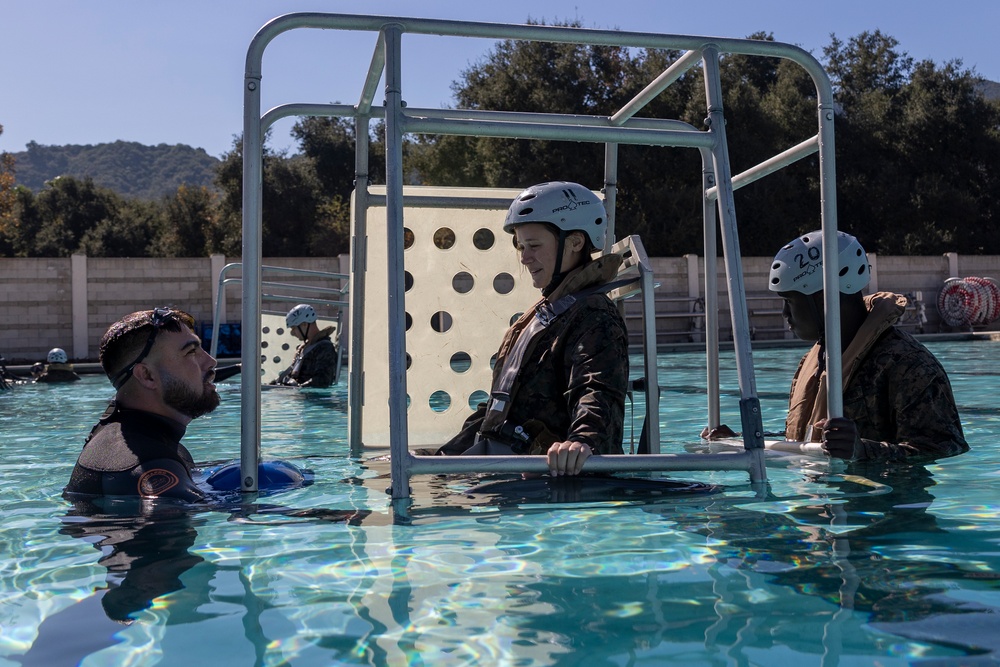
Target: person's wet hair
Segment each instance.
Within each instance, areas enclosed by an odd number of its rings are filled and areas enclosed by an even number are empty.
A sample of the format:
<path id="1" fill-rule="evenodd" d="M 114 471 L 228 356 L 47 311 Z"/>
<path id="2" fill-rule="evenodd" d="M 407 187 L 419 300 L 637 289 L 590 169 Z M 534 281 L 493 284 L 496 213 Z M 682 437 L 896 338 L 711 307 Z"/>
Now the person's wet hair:
<path id="1" fill-rule="evenodd" d="M 103 336 L 100 344 L 99 359 L 102 367 L 116 389 L 120 388 L 130 377 L 134 366 L 142 361 L 150 351 L 159 330 L 182 332 L 185 327 L 189 330 L 194 331 L 194 320 L 192 316 L 183 311 L 165 307 L 131 313 L 112 324 Z"/>

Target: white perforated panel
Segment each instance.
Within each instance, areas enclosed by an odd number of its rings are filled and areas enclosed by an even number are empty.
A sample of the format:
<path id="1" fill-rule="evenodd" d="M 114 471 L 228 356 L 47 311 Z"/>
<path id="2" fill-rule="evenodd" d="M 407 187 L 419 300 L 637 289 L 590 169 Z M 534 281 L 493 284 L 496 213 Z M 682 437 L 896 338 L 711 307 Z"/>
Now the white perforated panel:
<path id="1" fill-rule="evenodd" d="M 440 445 L 455 434 L 478 403 L 486 400 L 491 380 L 491 360 L 514 316 L 532 305 L 541 296 L 521 267 L 510 237 L 502 228 L 507 206 L 520 190 L 406 187 L 403 195 L 499 199 L 507 203 L 489 210 L 460 207 L 445 209 L 404 206 L 404 226 L 412 235 L 412 242 L 404 251 L 406 278 L 405 310 L 411 323 L 406 334 L 408 411 L 408 443 L 410 447 Z M 388 447 L 388 325 L 385 208 L 372 206 L 368 214 L 368 253 L 365 304 L 363 443 L 367 447 Z M 386 189 L 371 187 L 372 194 L 383 195 Z"/>

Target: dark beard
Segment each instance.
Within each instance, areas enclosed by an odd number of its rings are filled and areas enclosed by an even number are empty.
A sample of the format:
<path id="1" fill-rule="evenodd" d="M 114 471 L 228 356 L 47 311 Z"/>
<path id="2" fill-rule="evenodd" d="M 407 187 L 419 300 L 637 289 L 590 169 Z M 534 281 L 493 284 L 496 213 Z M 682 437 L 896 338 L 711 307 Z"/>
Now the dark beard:
<path id="1" fill-rule="evenodd" d="M 212 412 L 220 404 L 220 397 L 214 388 L 210 389 L 205 385 L 200 393 L 192 390 L 171 376 L 164 373 L 163 378 L 163 400 L 168 406 L 193 419 Z"/>

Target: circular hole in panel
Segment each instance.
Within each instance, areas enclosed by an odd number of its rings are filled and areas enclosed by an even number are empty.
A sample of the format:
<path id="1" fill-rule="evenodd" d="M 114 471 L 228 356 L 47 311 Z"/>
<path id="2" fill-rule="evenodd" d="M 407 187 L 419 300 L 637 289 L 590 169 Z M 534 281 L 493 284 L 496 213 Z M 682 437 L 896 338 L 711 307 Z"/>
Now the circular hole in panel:
<path id="1" fill-rule="evenodd" d="M 500 273 L 493 279 L 493 286 L 495 291 L 500 294 L 508 294 L 514 289 L 514 279 L 509 273 Z"/>
<path id="2" fill-rule="evenodd" d="M 270 328 L 266 326 L 265 325 L 262 329 L 262 333 L 266 334 L 270 333 Z"/>
<path id="3" fill-rule="evenodd" d="M 406 353 L 406 368 L 408 371 L 410 367 L 412 362 L 412 359 L 409 353 Z"/>
<path id="4" fill-rule="evenodd" d="M 267 348 L 269 344 L 267 340 L 261 342 L 261 347 L 263 348 Z"/>
<path id="5" fill-rule="evenodd" d="M 290 349 L 290 345 L 287 343 L 283 343 L 281 347 L 281 348 L 283 351 L 287 351 Z"/>
<path id="6" fill-rule="evenodd" d="M 474 233 L 473 238 L 473 243 L 476 248 L 482 250 L 488 250 L 495 244 L 495 237 L 492 231 L 486 228 L 481 228 Z"/>
<path id="7" fill-rule="evenodd" d="M 277 364 L 281 362 L 281 357 L 277 356 L 274 356 L 272 360 L 273 363 Z"/>
<path id="8" fill-rule="evenodd" d="M 477 390 L 470 395 L 469 400 L 469 407 L 474 410 L 478 409 L 479 405 L 488 401 L 489 395 L 484 390 Z"/>
<path id="9" fill-rule="evenodd" d="M 442 227 L 434 232 L 433 239 L 434 245 L 438 248 L 444 250 L 449 249 L 454 246 L 456 238 L 454 231 L 447 227 Z"/>
<path id="10" fill-rule="evenodd" d="M 450 366 L 453 371 L 457 373 L 465 373 L 471 366 L 471 356 L 467 353 L 463 351 L 460 351 L 453 354 L 450 359 Z"/>
<path id="11" fill-rule="evenodd" d="M 282 328 L 280 327 L 275 330 L 276 334 L 280 335 L 284 335 L 285 334 L 285 330 Z"/>
<path id="12" fill-rule="evenodd" d="M 451 398 L 449 394 L 441 389 L 431 394 L 429 398 L 429 405 L 432 411 L 439 413 L 445 412 L 450 406 L 451 402 Z"/>
<path id="13" fill-rule="evenodd" d="M 430 322 L 432 329 L 437 332 L 447 332 L 451 327 L 453 323 L 451 315 L 445 311 L 439 311 L 432 315 Z"/>
<path id="14" fill-rule="evenodd" d="M 412 288 L 413 284 L 413 278 L 409 271 L 404 271 L 404 291 L 408 292 Z"/>
<path id="15" fill-rule="evenodd" d="M 409 330 L 412 324 L 412 319 L 411 315 L 407 312 L 405 314 L 405 330 Z"/>
<path id="16" fill-rule="evenodd" d="M 452 284 L 456 292 L 463 294 L 467 293 L 472 290 L 474 283 L 474 278 L 470 273 L 463 271 L 458 273 L 453 277 Z"/>
<path id="17" fill-rule="evenodd" d="M 509 326 L 514 324 L 516 321 L 520 319 L 523 314 L 523 313 L 519 312 L 514 314 L 511 318 L 509 322 Z"/>
<path id="18" fill-rule="evenodd" d="M 403 233 L 404 249 L 408 249 L 413 245 L 415 238 L 413 232 L 408 228 L 404 227 Z"/>
<path id="19" fill-rule="evenodd" d="M 411 400 L 409 394 L 407 394 L 406 397 L 406 406 L 407 410 L 409 409 L 411 404 Z"/>
<path id="20" fill-rule="evenodd" d="M 260 361 L 262 364 L 266 363 L 267 359 L 266 355 L 261 354 Z"/>
<path id="21" fill-rule="evenodd" d="M 495 354 L 491 356 L 489 363 L 490 368 L 492 371 L 495 367 L 495 366 L 497 359 L 497 355 Z"/>

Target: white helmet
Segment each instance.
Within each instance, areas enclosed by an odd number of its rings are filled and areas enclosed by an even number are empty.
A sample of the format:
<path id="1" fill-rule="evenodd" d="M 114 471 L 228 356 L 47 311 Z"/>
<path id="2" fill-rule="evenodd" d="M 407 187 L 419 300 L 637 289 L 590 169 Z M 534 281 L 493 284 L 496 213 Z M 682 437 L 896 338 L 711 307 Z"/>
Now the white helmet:
<path id="1" fill-rule="evenodd" d="M 313 307 L 307 304 L 299 304 L 290 310 L 286 316 L 286 325 L 289 327 L 297 326 L 301 324 L 315 322 L 317 319 L 317 315 Z"/>
<path id="2" fill-rule="evenodd" d="M 517 225 L 531 223 L 548 223 L 565 232 L 583 231 L 596 249 L 603 250 L 606 236 L 606 213 L 602 201 L 589 189 L 576 183 L 561 181 L 554 181 L 534 185 L 524 190 L 516 197 L 510 206 L 504 222 L 504 231 L 513 234 Z"/>
<path id="3" fill-rule="evenodd" d="M 65 351 L 60 348 L 54 348 L 47 353 L 47 363 L 53 363 L 64 364 L 68 362 L 68 357 Z"/>
<path id="4" fill-rule="evenodd" d="M 794 239 L 781 249 L 772 262 L 769 279 L 769 290 L 777 292 L 797 292 L 807 295 L 813 294 L 823 289 L 822 230 L 817 230 Z M 865 251 L 855 237 L 844 232 L 838 231 L 839 292 L 851 294 L 861 291 L 870 282 L 870 266 Z"/>

